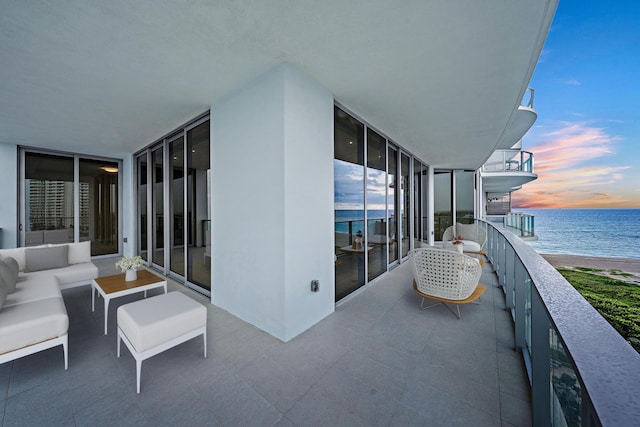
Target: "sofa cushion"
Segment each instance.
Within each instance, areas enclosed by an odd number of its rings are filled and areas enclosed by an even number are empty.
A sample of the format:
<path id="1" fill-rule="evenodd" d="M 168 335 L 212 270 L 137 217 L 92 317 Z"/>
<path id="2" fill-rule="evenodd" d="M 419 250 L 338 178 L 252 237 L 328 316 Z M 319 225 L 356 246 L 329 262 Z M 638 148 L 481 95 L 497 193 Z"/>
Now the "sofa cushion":
<path id="1" fill-rule="evenodd" d="M 64 267 L 68 266 L 69 262 L 68 254 L 69 250 L 68 245 L 62 245 L 62 246 L 39 248 L 27 248 L 25 251 L 25 267 L 24 271 L 28 272 L 46 270 Z"/>
<path id="2" fill-rule="evenodd" d="M 12 306 L 4 306 L 0 314 L 0 354 L 6 352 L 62 336 L 67 332 L 69 323 L 68 317 L 62 297 L 55 297 Z"/>
<path id="3" fill-rule="evenodd" d="M 50 273 L 47 276 L 43 271 L 40 276 L 34 277 L 29 277 L 29 274 L 20 276 L 14 293 L 8 295 L 4 304 L 6 306 L 12 306 L 34 301 L 55 297 L 61 297 L 62 295 L 58 282 Z"/>
<path id="4" fill-rule="evenodd" d="M 91 262 L 91 241 L 84 241 L 86 242 L 72 243 L 68 244 L 69 249 L 68 256 L 68 263 L 71 264 L 87 263 Z"/>
<path id="5" fill-rule="evenodd" d="M 5 257 L 0 263 L 0 276 L 2 279 L 8 294 L 13 293 L 16 288 L 16 283 L 18 279 L 19 268 L 18 264 L 16 260 L 10 257 Z"/>
<path id="6" fill-rule="evenodd" d="M 7 288 L 1 276 L 0 278 L 0 310 L 1 310 L 8 294 Z"/>
<path id="7" fill-rule="evenodd" d="M 4 260 L 5 258 L 10 257 L 17 261 L 19 267 L 19 271 L 24 271 L 25 265 L 25 248 L 14 248 L 10 249 L 0 249 L 0 259 Z"/>
<path id="8" fill-rule="evenodd" d="M 87 263 L 73 264 L 66 267 L 54 270 L 49 273 L 52 274 L 56 277 L 60 287 L 73 283 L 82 282 L 91 283 L 91 280 L 98 277 L 98 268 L 93 263 L 89 262 Z"/>

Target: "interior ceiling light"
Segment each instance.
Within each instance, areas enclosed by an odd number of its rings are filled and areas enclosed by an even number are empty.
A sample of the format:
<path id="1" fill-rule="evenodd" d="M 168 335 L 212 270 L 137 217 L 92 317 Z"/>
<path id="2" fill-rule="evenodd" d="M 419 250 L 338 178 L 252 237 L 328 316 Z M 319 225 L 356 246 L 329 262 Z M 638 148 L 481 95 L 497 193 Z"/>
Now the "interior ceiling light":
<path id="1" fill-rule="evenodd" d="M 108 166 L 105 166 L 101 167 L 101 169 L 108 173 L 117 173 L 118 171 L 118 167 Z"/>

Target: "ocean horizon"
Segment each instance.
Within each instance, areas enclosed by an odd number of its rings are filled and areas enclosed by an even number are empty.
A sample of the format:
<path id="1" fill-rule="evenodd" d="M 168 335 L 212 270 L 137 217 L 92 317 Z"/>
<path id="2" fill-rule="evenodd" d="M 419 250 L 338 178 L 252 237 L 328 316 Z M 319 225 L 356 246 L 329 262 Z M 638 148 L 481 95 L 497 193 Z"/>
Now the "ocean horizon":
<path id="1" fill-rule="evenodd" d="M 627 258 L 640 258 L 640 209 L 618 209 L 596 208 L 588 209 L 565 208 L 561 209 L 514 209 L 512 211 L 535 215 L 535 234 L 539 239 L 535 241 L 528 241 L 531 247 L 541 254 L 563 254 L 602 257 Z"/>

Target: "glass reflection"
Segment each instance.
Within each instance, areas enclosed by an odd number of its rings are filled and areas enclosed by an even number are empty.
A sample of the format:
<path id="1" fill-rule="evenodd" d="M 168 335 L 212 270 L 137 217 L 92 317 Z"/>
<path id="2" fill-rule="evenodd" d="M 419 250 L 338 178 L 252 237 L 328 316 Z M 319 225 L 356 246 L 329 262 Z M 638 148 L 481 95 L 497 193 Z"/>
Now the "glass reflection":
<path id="1" fill-rule="evenodd" d="M 186 151 L 188 171 L 187 188 L 187 211 L 188 243 L 188 264 L 187 279 L 191 282 L 198 285 L 207 290 L 211 291 L 211 230 L 210 191 L 211 186 L 210 179 L 210 122 L 206 121 L 187 132 L 187 147 Z"/>
<path id="2" fill-rule="evenodd" d="M 79 229 L 80 241 L 91 241 L 91 256 L 118 253 L 118 247 L 118 163 L 98 160 L 79 159 L 79 174 L 80 208 Z"/>
<path id="3" fill-rule="evenodd" d="M 25 246 L 32 246 L 46 244 L 66 243 L 74 241 L 74 158 L 27 152 L 25 156 L 25 215 L 26 219 L 25 230 Z M 86 190 L 80 199 L 89 197 Z"/>
<path id="4" fill-rule="evenodd" d="M 368 128 L 367 137 L 367 211 L 367 245 L 372 248 L 368 253 L 368 279 L 371 280 L 387 270 L 387 245 L 386 192 L 386 140 L 375 132 Z"/>
<path id="5" fill-rule="evenodd" d="M 364 125 L 336 107 L 334 125 L 334 184 L 335 260 L 335 297 L 336 301 L 342 298 L 365 284 L 365 266 L 364 255 L 367 251 L 368 247 L 364 245 L 363 237 L 365 232 L 364 213 Z"/>

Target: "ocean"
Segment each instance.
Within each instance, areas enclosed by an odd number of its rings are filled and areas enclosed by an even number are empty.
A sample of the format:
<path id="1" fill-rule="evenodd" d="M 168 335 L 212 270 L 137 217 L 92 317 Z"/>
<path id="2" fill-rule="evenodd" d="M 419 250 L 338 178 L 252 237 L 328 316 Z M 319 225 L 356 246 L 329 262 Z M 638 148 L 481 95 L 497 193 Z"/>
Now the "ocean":
<path id="1" fill-rule="evenodd" d="M 517 212 L 535 215 L 535 233 L 538 237 L 537 241 L 528 242 L 538 253 L 561 254 L 608 257 L 631 258 L 640 258 L 640 209 L 513 209 Z"/>
<path id="2" fill-rule="evenodd" d="M 364 231 L 364 210 L 334 210 L 335 232 L 348 233 L 349 222 L 352 222 L 352 230 L 354 233 L 358 230 Z M 374 233 L 374 228 L 373 223 L 377 220 L 385 219 L 386 214 L 386 210 L 368 210 L 369 229 L 369 233 Z M 389 216 L 393 217 L 393 211 L 391 211 Z"/>

